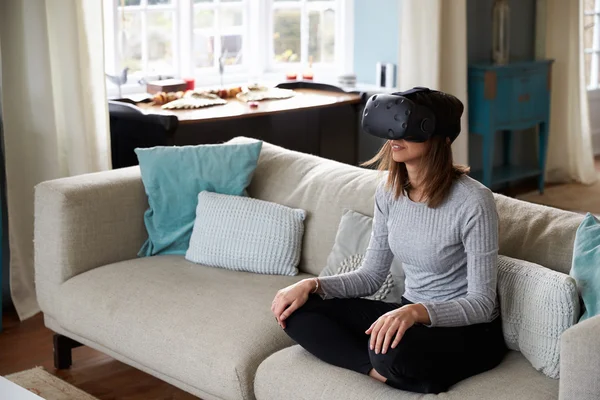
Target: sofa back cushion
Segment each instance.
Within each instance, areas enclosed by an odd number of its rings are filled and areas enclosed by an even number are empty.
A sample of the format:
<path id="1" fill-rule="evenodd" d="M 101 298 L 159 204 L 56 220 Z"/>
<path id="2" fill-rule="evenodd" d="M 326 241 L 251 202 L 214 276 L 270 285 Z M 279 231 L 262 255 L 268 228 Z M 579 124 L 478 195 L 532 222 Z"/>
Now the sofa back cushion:
<path id="1" fill-rule="evenodd" d="M 583 215 L 575 213 L 513 199 L 499 194 L 495 194 L 496 203 L 499 216 L 499 253 L 510 257 L 528 261 L 569 275 L 573 255 L 574 241 L 577 229 L 584 217 Z"/>
<path id="2" fill-rule="evenodd" d="M 299 270 L 318 275 L 327 264 L 327 260 L 333 246 L 338 228 L 344 209 L 350 209 L 368 216 L 373 216 L 375 190 L 381 174 L 376 171 L 365 169 L 286 149 L 264 142 L 256 170 L 248 190 L 250 197 L 277 203 L 290 207 L 306 210 L 305 230 Z M 239 137 L 231 140 L 232 143 L 244 143 L 250 139 Z"/>
<path id="3" fill-rule="evenodd" d="M 377 171 L 357 167 L 286 149 L 264 142 L 254 177 L 248 190 L 251 197 L 279 203 L 287 206 L 306 210 L 307 214 L 300 270 L 318 275 L 326 265 L 344 209 L 350 209 L 368 216 L 373 217 L 374 195 L 378 181 L 384 177 Z M 534 204 L 495 194 L 495 198 L 499 217 L 499 254 L 535 263 L 566 274 L 570 271 L 576 231 L 584 216 L 579 214 Z M 231 143 L 246 143 L 255 139 L 239 137 L 231 139 Z"/>

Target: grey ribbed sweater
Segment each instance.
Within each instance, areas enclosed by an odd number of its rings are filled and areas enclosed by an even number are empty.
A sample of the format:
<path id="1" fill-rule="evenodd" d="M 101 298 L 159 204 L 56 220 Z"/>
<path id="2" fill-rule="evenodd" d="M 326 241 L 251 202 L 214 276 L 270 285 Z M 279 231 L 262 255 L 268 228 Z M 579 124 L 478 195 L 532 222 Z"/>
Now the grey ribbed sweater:
<path id="1" fill-rule="evenodd" d="M 394 256 L 402 262 L 405 275 L 405 298 L 411 302 L 423 304 L 429 313 L 432 326 L 460 326 L 491 321 L 498 315 L 496 292 L 498 241 L 498 217 L 492 191 L 468 176 L 463 176 L 454 183 L 447 199 L 438 208 L 432 209 L 424 203 L 417 203 L 404 196 L 394 199 L 392 192 L 387 191 L 382 181 L 376 189 L 372 234 L 363 265 L 355 271 L 339 275 L 319 278 L 324 297 L 361 297 L 375 293 L 382 285 L 388 273 Z"/>

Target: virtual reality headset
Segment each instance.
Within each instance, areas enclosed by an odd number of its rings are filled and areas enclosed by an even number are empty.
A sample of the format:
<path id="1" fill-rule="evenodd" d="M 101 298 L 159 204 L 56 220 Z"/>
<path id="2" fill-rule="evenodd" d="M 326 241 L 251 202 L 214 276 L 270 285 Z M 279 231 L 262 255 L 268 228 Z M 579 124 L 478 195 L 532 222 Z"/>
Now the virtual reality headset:
<path id="1" fill-rule="evenodd" d="M 412 142 L 424 142 L 428 140 L 434 135 L 448 136 L 453 142 L 460 132 L 460 121 L 453 126 L 447 126 L 442 130 L 436 123 L 436 117 L 432 110 L 425 106 L 417 104 L 405 96 L 419 92 L 436 92 L 427 88 L 421 87 L 416 87 L 408 91 L 389 94 L 379 94 L 371 96 L 367 102 L 363 112 L 362 127 L 365 132 L 374 136 L 390 140 L 404 140 Z"/>

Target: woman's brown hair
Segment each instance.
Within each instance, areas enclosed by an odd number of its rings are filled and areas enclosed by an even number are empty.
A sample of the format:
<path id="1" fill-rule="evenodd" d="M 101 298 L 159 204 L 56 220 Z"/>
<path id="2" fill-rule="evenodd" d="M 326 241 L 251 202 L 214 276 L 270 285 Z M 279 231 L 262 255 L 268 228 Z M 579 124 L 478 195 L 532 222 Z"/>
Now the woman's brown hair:
<path id="1" fill-rule="evenodd" d="M 421 160 L 422 172 L 423 195 L 427 200 L 427 205 L 431 208 L 437 208 L 447 197 L 454 181 L 464 175 L 469 173 L 469 167 L 454 164 L 450 140 L 444 135 L 435 134 L 429 141 L 429 149 Z M 464 110 L 463 103 L 454 96 L 441 92 L 419 92 L 406 96 L 419 105 L 426 106 L 432 110 L 436 117 L 436 130 L 447 130 L 460 125 L 460 119 Z M 408 173 L 404 163 L 394 161 L 392 157 L 392 150 L 390 141 L 386 141 L 378 153 L 371 159 L 361 164 L 363 166 L 377 165 L 377 169 L 381 171 L 389 171 L 386 186 L 388 190 L 393 189 L 396 199 L 404 194 L 404 190 L 410 192 L 410 185 Z"/>

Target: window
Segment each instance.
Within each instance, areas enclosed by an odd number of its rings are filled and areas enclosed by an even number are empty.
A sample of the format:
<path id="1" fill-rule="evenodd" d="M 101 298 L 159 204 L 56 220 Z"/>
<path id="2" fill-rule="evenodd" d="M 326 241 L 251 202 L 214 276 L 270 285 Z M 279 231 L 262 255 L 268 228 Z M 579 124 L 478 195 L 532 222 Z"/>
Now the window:
<path id="1" fill-rule="evenodd" d="M 115 8 L 116 25 L 116 32 L 110 48 L 114 54 L 111 60 L 115 63 L 129 68 L 131 74 L 147 74 L 154 75 L 174 73 L 177 69 L 177 56 L 176 9 L 170 0 L 118 0 L 119 6 Z M 117 64 L 110 69 L 117 68 Z"/>
<path id="2" fill-rule="evenodd" d="M 599 61 L 600 51 L 600 0 L 584 0 L 584 17 L 583 21 L 584 27 L 584 49 L 585 73 L 588 90 L 594 90 L 599 88 L 599 71 L 600 65 Z"/>
<path id="3" fill-rule="evenodd" d="M 343 46 L 352 45 L 344 40 L 350 27 L 348 22 L 346 0 L 105 0 L 105 38 L 106 70 L 108 74 L 117 74 L 126 67 L 130 68 L 128 84 L 140 87 L 136 83 L 143 78 L 149 79 L 161 76 L 195 76 L 198 85 L 219 83 L 219 64 L 224 63 L 226 81 L 243 81 L 262 77 L 266 74 L 273 73 L 280 77 L 291 69 L 299 73 L 310 63 L 315 71 L 330 78 L 348 70 L 348 50 Z"/>
<path id="4" fill-rule="evenodd" d="M 336 1 L 332 0 L 327 1 L 303 0 L 290 1 L 282 0 L 273 0 L 272 11 L 272 24 L 273 39 L 271 43 L 273 61 L 276 63 L 295 62 L 299 61 L 304 63 L 312 61 L 316 63 L 335 63 L 335 29 Z"/>
<path id="5" fill-rule="evenodd" d="M 219 1 L 203 0 L 194 0 L 193 9 L 193 62 L 195 68 L 201 71 L 206 68 L 218 68 L 219 62 L 219 57 L 223 57 L 224 65 L 242 65 L 243 61 L 242 54 L 245 33 L 244 29 L 248 26 L 246 8 L 243 0 L 223 0 Z"/>

